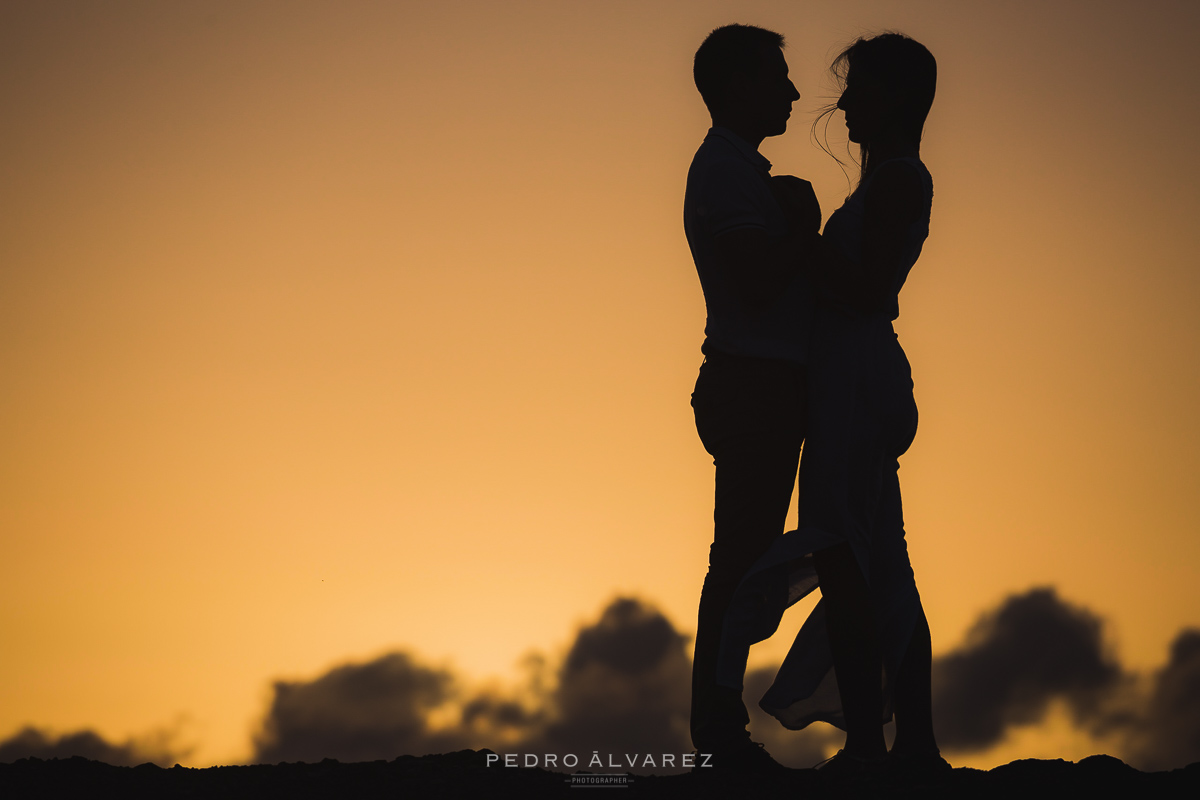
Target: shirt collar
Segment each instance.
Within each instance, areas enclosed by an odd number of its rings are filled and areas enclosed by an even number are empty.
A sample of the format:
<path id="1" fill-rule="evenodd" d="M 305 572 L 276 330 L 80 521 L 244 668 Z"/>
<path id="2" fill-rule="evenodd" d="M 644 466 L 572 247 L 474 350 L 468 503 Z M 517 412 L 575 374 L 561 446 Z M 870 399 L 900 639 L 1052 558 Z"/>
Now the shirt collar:
<path id="1" fill-rule="evenodd" d="M 769 173 L 772 163 L 747 142 L 731 130 L 720 126 L 714 126 L 709 129 L 706 139 L 713 136 L 723 138 L 733 145 L 740 155 L 753 165 L 756 169 L 764 173 Z"/>

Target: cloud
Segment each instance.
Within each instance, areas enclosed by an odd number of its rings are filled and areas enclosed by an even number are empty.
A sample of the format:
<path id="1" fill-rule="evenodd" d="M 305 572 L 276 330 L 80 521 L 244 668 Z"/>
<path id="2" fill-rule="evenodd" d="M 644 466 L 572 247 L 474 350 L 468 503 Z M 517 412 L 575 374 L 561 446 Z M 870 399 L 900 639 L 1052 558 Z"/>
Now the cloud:
<path id="1" fill-rule="evenodd" d="M 549 696 L 548 723 L 525 744 L 545 748 L 547 752 L 589 753 L 593 750 L 616 753 L 683 753 L 691 751 L 688 723 L 690 700 L 691 663 L 687 649 L 688 638 L 678 632 L 667 618 L 652 607 L 634 598 L 617 598 L 604 610 L 599 621 L 580 630 L 559 671 L 557 686 Z"/>
<path id="2" fill-rule="evenodd" d="M 1124 670 L 1104 644 L 1102 619 L 1088 610 L 1063 602 L 1050 587 L 1008 597 L 995 611 L 983 615 L 969 633 L 965 645 L 933 661 L 934 720 L 940 746 L 948 751 L 979 751 L 999 743 L 1011 727 L 1041 722 L 1053 700 L 1065 703 L 1080 730 L 1105 737 L 1104 742 L 1118 749 L 1116 755 L 1141 770 L 1161 770 L 1178 768 L 1200 760 L 1200 629 L 1183 630 L 1172 644 L 1168 663 L 1150 675 L 1140 677 Z"/>
<path id="3" fill-rule="evenodd" d="M 428 667 L 406 652 L 390 653 L 368 662 L 340 665 L 311 681 L 276 681 L 269 710 L 254 741 L 256 762 L 340 760 L 359 761 L 485 747 L 504 752 L 575 754 L 587 759 L 593 749 L 608 753 L 683 753 L 691 750 L 688 728 L 690 669 L 686 638 L 655 608 L 634 598 L 616 598 L 603 612 L 597 622 L 580 629 L 555 676 L 551 676 L 545 658 L 535 654 L 526 659 L 526 683 L 506 691 L 493 688 L 469 692 L 451 671 Z"/>
<path id="4" fill-rule="evenodd" d="M 1101 619 L 1089 611 L 1062 602 L 1052 588 L 1041 588 L 1008 598 L 996 611 L 983 615 L 970 632 L 963 647 L 935 660 L 933 667 L 933 711 L 940 746 L 949 750 L 981 750 L 999 742 L 1009 727 L 1039 722 L 1054 699 L 1065 700 L 1078 722 L 1100 721 L 1099 716 L 1107 698 L 1122 684 L 1123 671 L 1104 645 Z"/>
<path id="5" fill-rule="evenodd" d="M 1200 630 L 1188 629 L 1180 633 L 1172 644 L 1168 663 L 1154 674 L 1143 712 L 1128 728 L 1126 759 L 1143 770 L 1165 770 L 1200 761 Z"/>
<path id="6" fill-rule="evenodd" d="M 429 724 L 429 713 L 449 701 L 456 693 L 456 680 L 450 672 L 422 665 L 406 652 L 392 652 L 368 662 L 342 665 L 309 682 L 276 681 L 273 686 L 273 699 L 259 733 L 254 738 L 256 762 L 319 761 L 327 757 L 345 761 L 389 760 L 401 754 L 419 755 L 457 750 L 467 745 L 456 731 L 435 731 Z"/>
<path id="7" fill-rule="evenodd" d="M 27 726 L 0 743 L 0 764 L 31 757 L 43 759 L 81 757 L 106 763 L 115 766 L 134 766 L 149 762 L 164 766 L 170 766 L 186 758 L 193 748 L 176 746 L 177 731 L 162 729 L 140 737 L 131 738 L 120 744 L 110 742 L 94 731 L 88 729 L 57 735 L 43 729 Z"/>

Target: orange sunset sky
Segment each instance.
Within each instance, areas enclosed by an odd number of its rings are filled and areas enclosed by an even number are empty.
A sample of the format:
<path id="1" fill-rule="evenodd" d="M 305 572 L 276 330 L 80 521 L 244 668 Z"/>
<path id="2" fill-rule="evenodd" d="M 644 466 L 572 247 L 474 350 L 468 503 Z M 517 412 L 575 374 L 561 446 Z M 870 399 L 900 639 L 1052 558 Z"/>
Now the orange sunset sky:
<path id="1" fill-rule="evenodd" d="M 1179 629 L 1200 625 L 1200 416 L 1200 303 L 1199 6 L 1189 2 L 877 2 L 835 1 L 55 2 L 4 0 L 0 19 L 0 739 L 29 724 L 61 733 L 88 727 L 116 741 L 168 728 L 192 746 L 192 765 L 246 760 L 274 678 L 310 678 L 336 664 L 403 647 L 478 682 L 510 682 L 528 650 L 554 655 L 617 593 L 644 598 L 690 636 L 711 538 L 712 466 L 696 435 L 688 401 L 700 359 L 705 306 L 681 227 L 685 171 L 710 122 L 691 80 L 691 56 L 709 29 L 735 20 L 780 30 L 800 99 L 787 134 L 762 145 L 775 170 L 811 179 L 827 216 L 847 193 L 847 177 L 809 137 L 816 108 L 835 99 L 824 67 L 856 35 L 896 28 L 925 43 L 939 60 L 939 86 L 921 152 L 936 182 L 931 235 L 902 295 L 898 330 L 912 362 L 922 426 L 901 468 L 909 543 L 938 655 L 958 645 L 978 616 L 1014 593 L 1045 585 L 1103 618 L 1111 648 L 1131 671 L 1156 669 Z M 1079 757 L 1099 749 L 1055 715 L 991 750 L 955 760 L 985 767 L 1020 755 Z M 791 638 L 785 632 L 754 650 L 751 665 L 777 663 Z M 846 153 L 842 117 L 829 125 L 830 148 Z"/>

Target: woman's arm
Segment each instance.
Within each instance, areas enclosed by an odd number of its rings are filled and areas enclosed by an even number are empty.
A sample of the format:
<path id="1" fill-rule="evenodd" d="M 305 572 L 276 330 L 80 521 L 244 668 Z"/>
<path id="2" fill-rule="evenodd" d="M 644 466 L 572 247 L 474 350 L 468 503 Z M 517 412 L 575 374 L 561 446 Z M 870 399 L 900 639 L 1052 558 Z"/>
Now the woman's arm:
<path id="1" fill-rule="evenodd" d="M 929 212 L 917 171 L 902 162 L 892 161 L 882 165 L 874 176 L 864 199 L 864 217 L 861 262 L 856 264 L 845 257 L 833 243 L 823 238 L 810 240 L 810 278 L 814 284 L 830 292 L 859 311 L 869 313 L 887 308 L 893 300 L 894 280 L 908 245 L 908 228 Z"/>

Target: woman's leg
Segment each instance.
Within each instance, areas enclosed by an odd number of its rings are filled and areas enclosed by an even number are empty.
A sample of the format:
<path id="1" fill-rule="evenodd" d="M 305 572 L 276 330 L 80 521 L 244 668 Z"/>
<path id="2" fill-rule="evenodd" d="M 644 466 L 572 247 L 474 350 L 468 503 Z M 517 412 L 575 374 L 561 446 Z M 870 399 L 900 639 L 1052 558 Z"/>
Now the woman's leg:
<path id="1" fill-rule="evenodd" d="M 931 637 L 927 619 L 922 608 L 896 678 L 894 698 L 896 723 L 896 735 L 893 745 L 893 751 L 903 753 L 932 753 L 938 751 L 933 728 L 931 708 Z"/>
<path id="2" fill-rule="evenodd" d="M 871 553 L 872 589 L 875 593 L 876 615 L 884 628 L 880 637 L 895 649 L 887 670 L 895 672 L 890 682 L 896 722 L 896 735 L 892 750 L 902 753 L 928 753 L 937 751 L 933 730 L 931 707 L 931 640 L 929 626 L 917 590 L 905 538 L 897 462 L 889 460 L 883 471 L 880 496 L 873 525 L 874 540 Z"/>
<path id="3" fill-rule="evenodd" d="M 845 752 L 863 758 L 877 758 L 887 753 L 882 728 L 882 661 L 869 588 L 849 544 L 840 544 L 814 553 L 814 560 L 826 609 L 828 635 L 845 719 L 847 735 Z"/>

